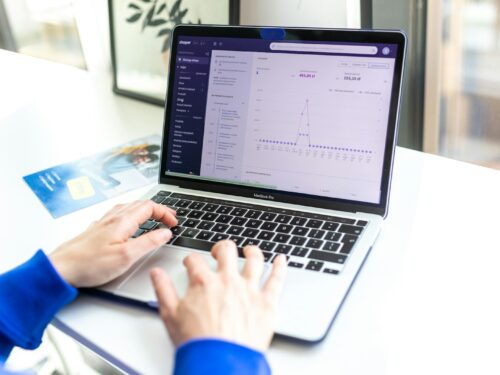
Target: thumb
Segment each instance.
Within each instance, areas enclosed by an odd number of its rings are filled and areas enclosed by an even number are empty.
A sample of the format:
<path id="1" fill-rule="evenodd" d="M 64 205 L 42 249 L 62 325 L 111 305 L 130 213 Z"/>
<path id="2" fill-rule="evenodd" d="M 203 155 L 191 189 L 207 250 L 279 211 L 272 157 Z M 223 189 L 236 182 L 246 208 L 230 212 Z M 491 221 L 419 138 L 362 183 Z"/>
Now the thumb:
<path id="1" fill-rule="evenodd" d="M 157 248 L 162 245 L 168 242 L 172 237 L 172 232 L 167 228 L 163 228 L 149 232 L 127 242 L 127 246 L 130 254 L 133 254 L 134 259 L 138 259 L 152 250 Z"/>

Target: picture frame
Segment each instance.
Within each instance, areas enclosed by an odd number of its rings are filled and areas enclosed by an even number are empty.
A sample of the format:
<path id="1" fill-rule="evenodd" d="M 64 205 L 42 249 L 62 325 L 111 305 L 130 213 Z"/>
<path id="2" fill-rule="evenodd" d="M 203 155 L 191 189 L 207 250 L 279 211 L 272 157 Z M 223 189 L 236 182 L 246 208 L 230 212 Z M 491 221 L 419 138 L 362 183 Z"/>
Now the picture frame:
<path id="1" fill-rule="evenodd" d="M 240 0 L 108 0 L 110 45 L 113 75 L 113 91 L 117 94 L 154 104 L 164 106 L 166 89 L 168 82 L 168 66 L 170 58 L 170 41 L 171 31 L 174 25 L 182 23 L 201 24 L 226 24 L 235 25 L 239 24 Z"/>

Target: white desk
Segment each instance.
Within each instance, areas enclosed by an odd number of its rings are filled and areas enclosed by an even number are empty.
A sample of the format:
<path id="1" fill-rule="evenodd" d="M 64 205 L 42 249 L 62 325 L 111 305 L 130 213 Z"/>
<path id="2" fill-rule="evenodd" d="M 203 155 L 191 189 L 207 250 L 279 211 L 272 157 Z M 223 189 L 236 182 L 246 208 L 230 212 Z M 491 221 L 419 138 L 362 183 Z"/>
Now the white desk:
<path id="1" fill-rule="evenodd" d="M 276 374 L 469 374 L 500 374 L 499 350 L 500 324 L 500 172 L 399 148 L 396 155 L 390 210 L 385 227 L 325 341 L 317 346 L 304 346 L 276 339 L 269 352 L 269 359 Z M 67 216 L 54 220 L 24 183 L 21 177 L 44 168 L 97 152 L 138 137 L 161 132 L 163 112 L 161 108 L 112 95 L 109 79 L 67 67 L 7 53 L 0 51 L 0 121 L 1 183 L 0 206 L 2 217 L 0 272 L 26 259 L 40 247 L 50 251 L 60 242 L 76 234 L 113 204 L 139 197 L 147 189 L 142 189 Z M 56 325 L 110 361 L 127 370 L 148 374 L 167 374 L 171 367 L 173 349 L 159 319 L 151 312 L 85 296 L 81 296 L 57 315 Z"/>

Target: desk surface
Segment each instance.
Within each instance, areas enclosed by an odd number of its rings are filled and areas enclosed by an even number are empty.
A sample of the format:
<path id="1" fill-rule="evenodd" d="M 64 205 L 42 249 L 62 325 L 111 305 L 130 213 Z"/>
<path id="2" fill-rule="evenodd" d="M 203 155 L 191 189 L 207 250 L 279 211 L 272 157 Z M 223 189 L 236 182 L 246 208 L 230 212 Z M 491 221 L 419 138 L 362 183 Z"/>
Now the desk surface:
<path id="1" fill-rule="evenodd" d="M 500 330 L 500 247 L 498 234 L 500 227 L 500 172 L 439 157 L 397 148 L 389 215 L 379 238 L 326 339 L 316 346 L 304 346 L 276 338 L 269 352 L 269 359 L 276 374 L 312 373 L 353 374 L 423 374 L 464 373 L 499 374 L 500 368 L 498 358 Z M 0 256 L 0 272 L 28 258 L 40 247 L 49 252 L 62 241 L 76 234 L 113 204 L 140 197 L 147 188 L 134 191 L 103 203 L 54 220 L 24 183 L 22 176 L 50 166 L 82 157 L 145 135 L 161 133 L 163 108 L 112 95 L 109 78 L 64 66 L 0 51 L 0 140 L 2 178 L 0 200 L 2 230 L 0 237 L 3 249 Z M 151 374 L 168 373 L 171 367 L 173 349 L 160 321 L 154 313 L 82 295 L 58 314 L 55 324 L 76 339 L 127 371 Z"/>

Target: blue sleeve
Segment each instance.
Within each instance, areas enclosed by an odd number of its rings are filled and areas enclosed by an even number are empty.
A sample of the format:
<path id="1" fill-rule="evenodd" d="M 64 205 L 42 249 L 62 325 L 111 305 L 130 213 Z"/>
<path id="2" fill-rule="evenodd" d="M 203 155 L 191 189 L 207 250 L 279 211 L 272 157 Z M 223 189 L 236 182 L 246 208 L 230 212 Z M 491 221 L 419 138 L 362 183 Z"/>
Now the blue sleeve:
<path id="1" fill-rule="evenodd" d="M 13 347 L 18 346 L 27 349 L 33 349 L 39 346 L 43 332 L 59 309 L 74 299 L 77 295 L 77 290 L 65 282 L 56 271 L 43 251 L 38 250 L 36 254 L 25 263 L 0 276 L 0 364 L 5 362 Z"/>
<path id="2" fill-rule="evenodd" d="M 186 342 L 177 349 L 175 357 L 175 362 L 174 375 L 226 374 L 251 375 L 265 375 L 272 374 L 269 365 L 263 353 L 251 349 L 247 347 L 223 340 L 222 339 L 196 339 Z"/>

